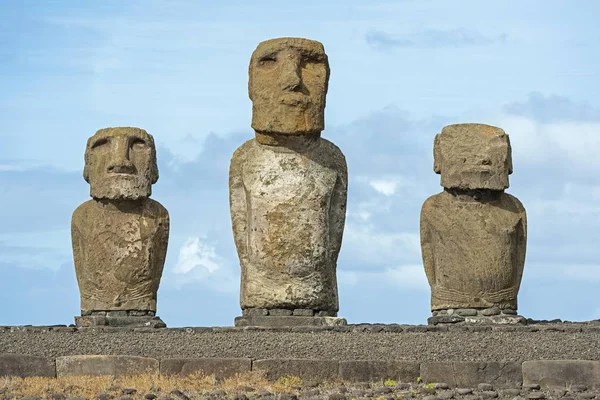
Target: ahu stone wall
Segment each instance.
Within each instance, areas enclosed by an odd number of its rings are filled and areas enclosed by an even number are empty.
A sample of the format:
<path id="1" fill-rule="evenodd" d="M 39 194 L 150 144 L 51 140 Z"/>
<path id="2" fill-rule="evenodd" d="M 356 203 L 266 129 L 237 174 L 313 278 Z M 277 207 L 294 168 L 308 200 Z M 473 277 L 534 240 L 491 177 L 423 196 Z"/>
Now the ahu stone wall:
<path id="1" fill-rule="evenodd" d="M 388 379 L 409 383 L 419 382 L 442 383 L 454 388 L 473 387 L 483 383 L 499 388 L 509 388 L 539 385 L 546 387 L 569 387 L 582 384 L 591 389 L 600 388 L 600 322 L 584 323 L 535 323 L 527 325 L 492 326 L 462 325 L 437 326 L 391 325 L 358 325 L 302 327 L 249 327 L 155 328 L 75 327 L 0 327 L 0 376 L 45 376 L 161 374 L 166 375 L 185 375 L 200 371 L 223 378 L 242 372 L 264 371 L 270 380 L 286 376 L 296 376 L 306 380 L 364 382 Z"/>

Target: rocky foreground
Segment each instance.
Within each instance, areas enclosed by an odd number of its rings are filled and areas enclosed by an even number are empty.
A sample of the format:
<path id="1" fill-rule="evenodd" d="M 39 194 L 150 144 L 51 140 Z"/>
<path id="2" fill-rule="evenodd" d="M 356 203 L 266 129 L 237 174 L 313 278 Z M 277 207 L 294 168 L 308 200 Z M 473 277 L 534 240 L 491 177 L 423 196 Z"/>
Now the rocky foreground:
<path id="1" fill-rule="evenodd" d="M 251 373 L 239 375 L 219 382 L 212 376 L 193 375 L 181 378 L 158 377 L 149 375 L 117 378 L 105 377 L 39 378 L 4 378 L 0 383 L 0 399 L 50 399 L 55 400 L 96 399 L 100 400 L 117 399 L 125 400 L 136 399 L 180 400 L 199 399 L 218 400 L 222 399 L 235 400 L 309 400 L 354 400 L 371 399 L 382 400 L 405 399 L 443 400 L 454 399 L 477 400 L 497 399 L 528 400 L 555 399 L 594 399 L 600 396 L 600 391 L 581 385 L 549 389 L 536 384 L 498 388 L 491 384 L 482 383 L 474 387 L 452 388 L 447 383 L 424 383 L 420 382 L 402 383 L 391 380 L 374 382 L 349 383 L 341 381 L 334 381 L 323 383 L 304 381 L 295 377 L 285 377 L 271 383 L 259 374 Z"/>

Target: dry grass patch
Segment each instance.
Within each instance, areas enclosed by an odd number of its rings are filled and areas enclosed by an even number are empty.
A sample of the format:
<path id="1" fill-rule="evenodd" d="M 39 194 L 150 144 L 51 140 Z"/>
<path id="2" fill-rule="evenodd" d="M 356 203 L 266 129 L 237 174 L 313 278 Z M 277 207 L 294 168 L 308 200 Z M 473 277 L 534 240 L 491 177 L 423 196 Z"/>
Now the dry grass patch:
<path id="1" fill-rule="evenodd" d="M 206 394 L 216 390 L 222 390 L 230 394 L 252 390 L 259 391 L 264 390 L 274 393 L 294 393 L 299 391 L 305 383 L 298 377 L 283 377 L 274 382 L 266 379 L 265 374 L 260 371 L 254 371 L 219 380 L 213 375 L 205 375 L 201 373 L 197 373 L 187 376 L 159 376 L 150 374 L 118 377 L 106 376 L 86 376 L 51 378 L 33 377 L 29 378 L 7 377 L 0 378 L 0 393 L 11 394 L 17 396 L 38 396 L 49 399 L 52 394 L 62 394 L 68 397 L 81 397 L 87 399 L 93 399 L 99 394 L 107 394 L 118 398 L 122 393 L 124 389 L 134 389 L 138 392 L 132 398 L 143 398 L 144 394 L 153 393 L 158 396 L 168 394 L 172 391 L 178 389 L 191 396 Z"/>

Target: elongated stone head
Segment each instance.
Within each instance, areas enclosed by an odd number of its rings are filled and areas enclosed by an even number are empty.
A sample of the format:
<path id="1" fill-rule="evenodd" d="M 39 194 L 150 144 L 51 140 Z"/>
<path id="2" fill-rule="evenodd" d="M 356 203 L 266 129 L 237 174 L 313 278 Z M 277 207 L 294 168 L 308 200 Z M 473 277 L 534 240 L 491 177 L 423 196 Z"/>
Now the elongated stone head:
<path id="1" fill-rule="evenodd" d="M 84 179 L 90 184 L 90 195 L 95 199 L 132 200 L 149 197 L 151 193 L 151 185 L 158 180 L 158 171 L 155 144 L 152 136 L 142 129 L 132 127 L 103 128 L 88 139 L 85 155 Z"/>
<path id="2" fill-rule="evenodd" d="M 482 124 L 469 124 L 450 125 L 443 128 L 441 133 L 436 135 L 434 143 L 434 171 L 441 175 L 441 185 L 446 188 L 463 189 L 480 189 L 503 190 L 509 187 L 509 180 L 508 175 L 512 173 L 511 147 L 508 135 L 501 129 L 496 127 Z"/>
<path id="3" fill-rule="evenodd" d="M 261 42 L 253 53 L 249 64 L 249 96 L 252 101 L 252 126 L 255 131 L 263 133 L 288 134 L 307 134 L 321 132 L 324 128 L 324 111 L 330 71 L 327 56 L 320 42 L 299 38 L 279 38 Z"/>

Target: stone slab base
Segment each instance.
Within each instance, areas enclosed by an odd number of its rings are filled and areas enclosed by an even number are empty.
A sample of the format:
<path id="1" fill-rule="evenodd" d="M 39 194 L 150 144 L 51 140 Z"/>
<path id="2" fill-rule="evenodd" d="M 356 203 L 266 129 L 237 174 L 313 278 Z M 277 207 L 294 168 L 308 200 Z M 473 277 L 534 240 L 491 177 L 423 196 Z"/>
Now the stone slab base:
<path id="1" fill-rule="evenodd" d="M 55 377 L 55 361 L 52 359 L 27 355 L 11 354 L 0 354 L 0 377 L 5 376 L 31 377 L 35 376 L 42 377 Z"/>
<path id="2" fill-rule="evenodd" d="M 158 375 L 159 371 L 159 361 L 155 359 L 145 357 L 121 355 L 78 355 L 74 356 L 65 356 L 56 358 L 56 377 L 75 376 L 101 376 L 105 375 L 118 376 L 149 374 Z"/>
<path id="3" fill-rule="evenodd" d="M 600 361 L 580 360 L 542 360 L 519 362 L 487 361 L 438 361 L 303 359 L 283 358 L 262 359 L 240 358 L 199 358 L 163 359 L 124 355 L 79 355 L 58 357 L 53 359 L 14 354 L 0 354 L 0 376 L 32 377 L 101 376 L 120 376 L 144 374 L 172 376 L 183 376 L 202 371 L 208 375 L 214 375 L 219 379 L 250 371 L 260 371 L 271 381 L 287 376 L 294 376 L 308 381 L 323 382 L 341 379 L 348 382 L 381 382 L 389 378 L 397 382 L 412 383 L 419 381 L 436 386 L 448 388 L 466 388 L 479 387 L 482 391 L 482 383 L 495 389 L 508 388 L 521 388 L 525 391 L 543 388 L 563 389 L 575 391 L 596 390 L 600 388 Z M 544 397 L 527 397 L 534 400 Z"/>
<path id="4" fill-rule="evenodd" d="M 543 387 L 548 388 L 570 388 L 576 385 L 584 385 L 590 389 L 600 389 L 600 361 L 578 360 L 540 360 L 538 361 L 526 361 L 522 363 L 523 379 L 523 384 L 538 384 Z"/>
<path id="5" fill-rule="evenodd" d="M 442 382 L 446 383 L 451 387 L 472 387 L 482 383 L 488 383 L 498 387 L 511 387 L 517 385 L 521 385 L 523 379 L 522 376 L 521 363 L 511 362 L 475 362 L 464 361 L 460 362 L 427 362 L 421 363 L 420 370 L 420 375 L 424 382 L 437 383 Z"/>
<path id="6" fill-rule="evenodd" d="M 171 359 L 164 359 L 160 361 L 160 375 L 174 375 L 183 376 L 190 375 L 195 373 L 202 372 L 206 375 L 215 375 L 216 379 L 228 378 L 238 374 L 252 371 L 252 359 L 248 358 L 173 358 Z"/>
<path id="7" fill-rule="evenodd" d="M 275 315 L 261 316 L 255 315 L 253 316 L 244 316 L 236 317 L 234 323 L 236 327 L 258 326 L 269 327 L 286 327 L 309 326 L 342 326 L 347 325 L 346 319 L 337 317 L 296 316 L 273 316 Z"/>
<path id="8" fill-rule="evenodd" d="M 145 315 L 146 316 L 118 315 L 114 316 L 109 314 L 105 315 L 95 315 L 75 316 L 75 323 L 77 327 L 94 327 L 101 326 L 124 327 L 166 328 L 166 324 L 157 316 Z"/>
<path id="9" fill-rule="evenodd" d="M 428 318 L 428 325 L 461 323 L 474 324 L 499 324 L 503 325 L 516 324 L 525 324 L 526 320 L 523 316 L 517 315 L 517 311 L 512 309 L 500 309 L 495 307 L 484 309 L 454 309 L 436 310 L 432 311 L 432 316 Z"/>

